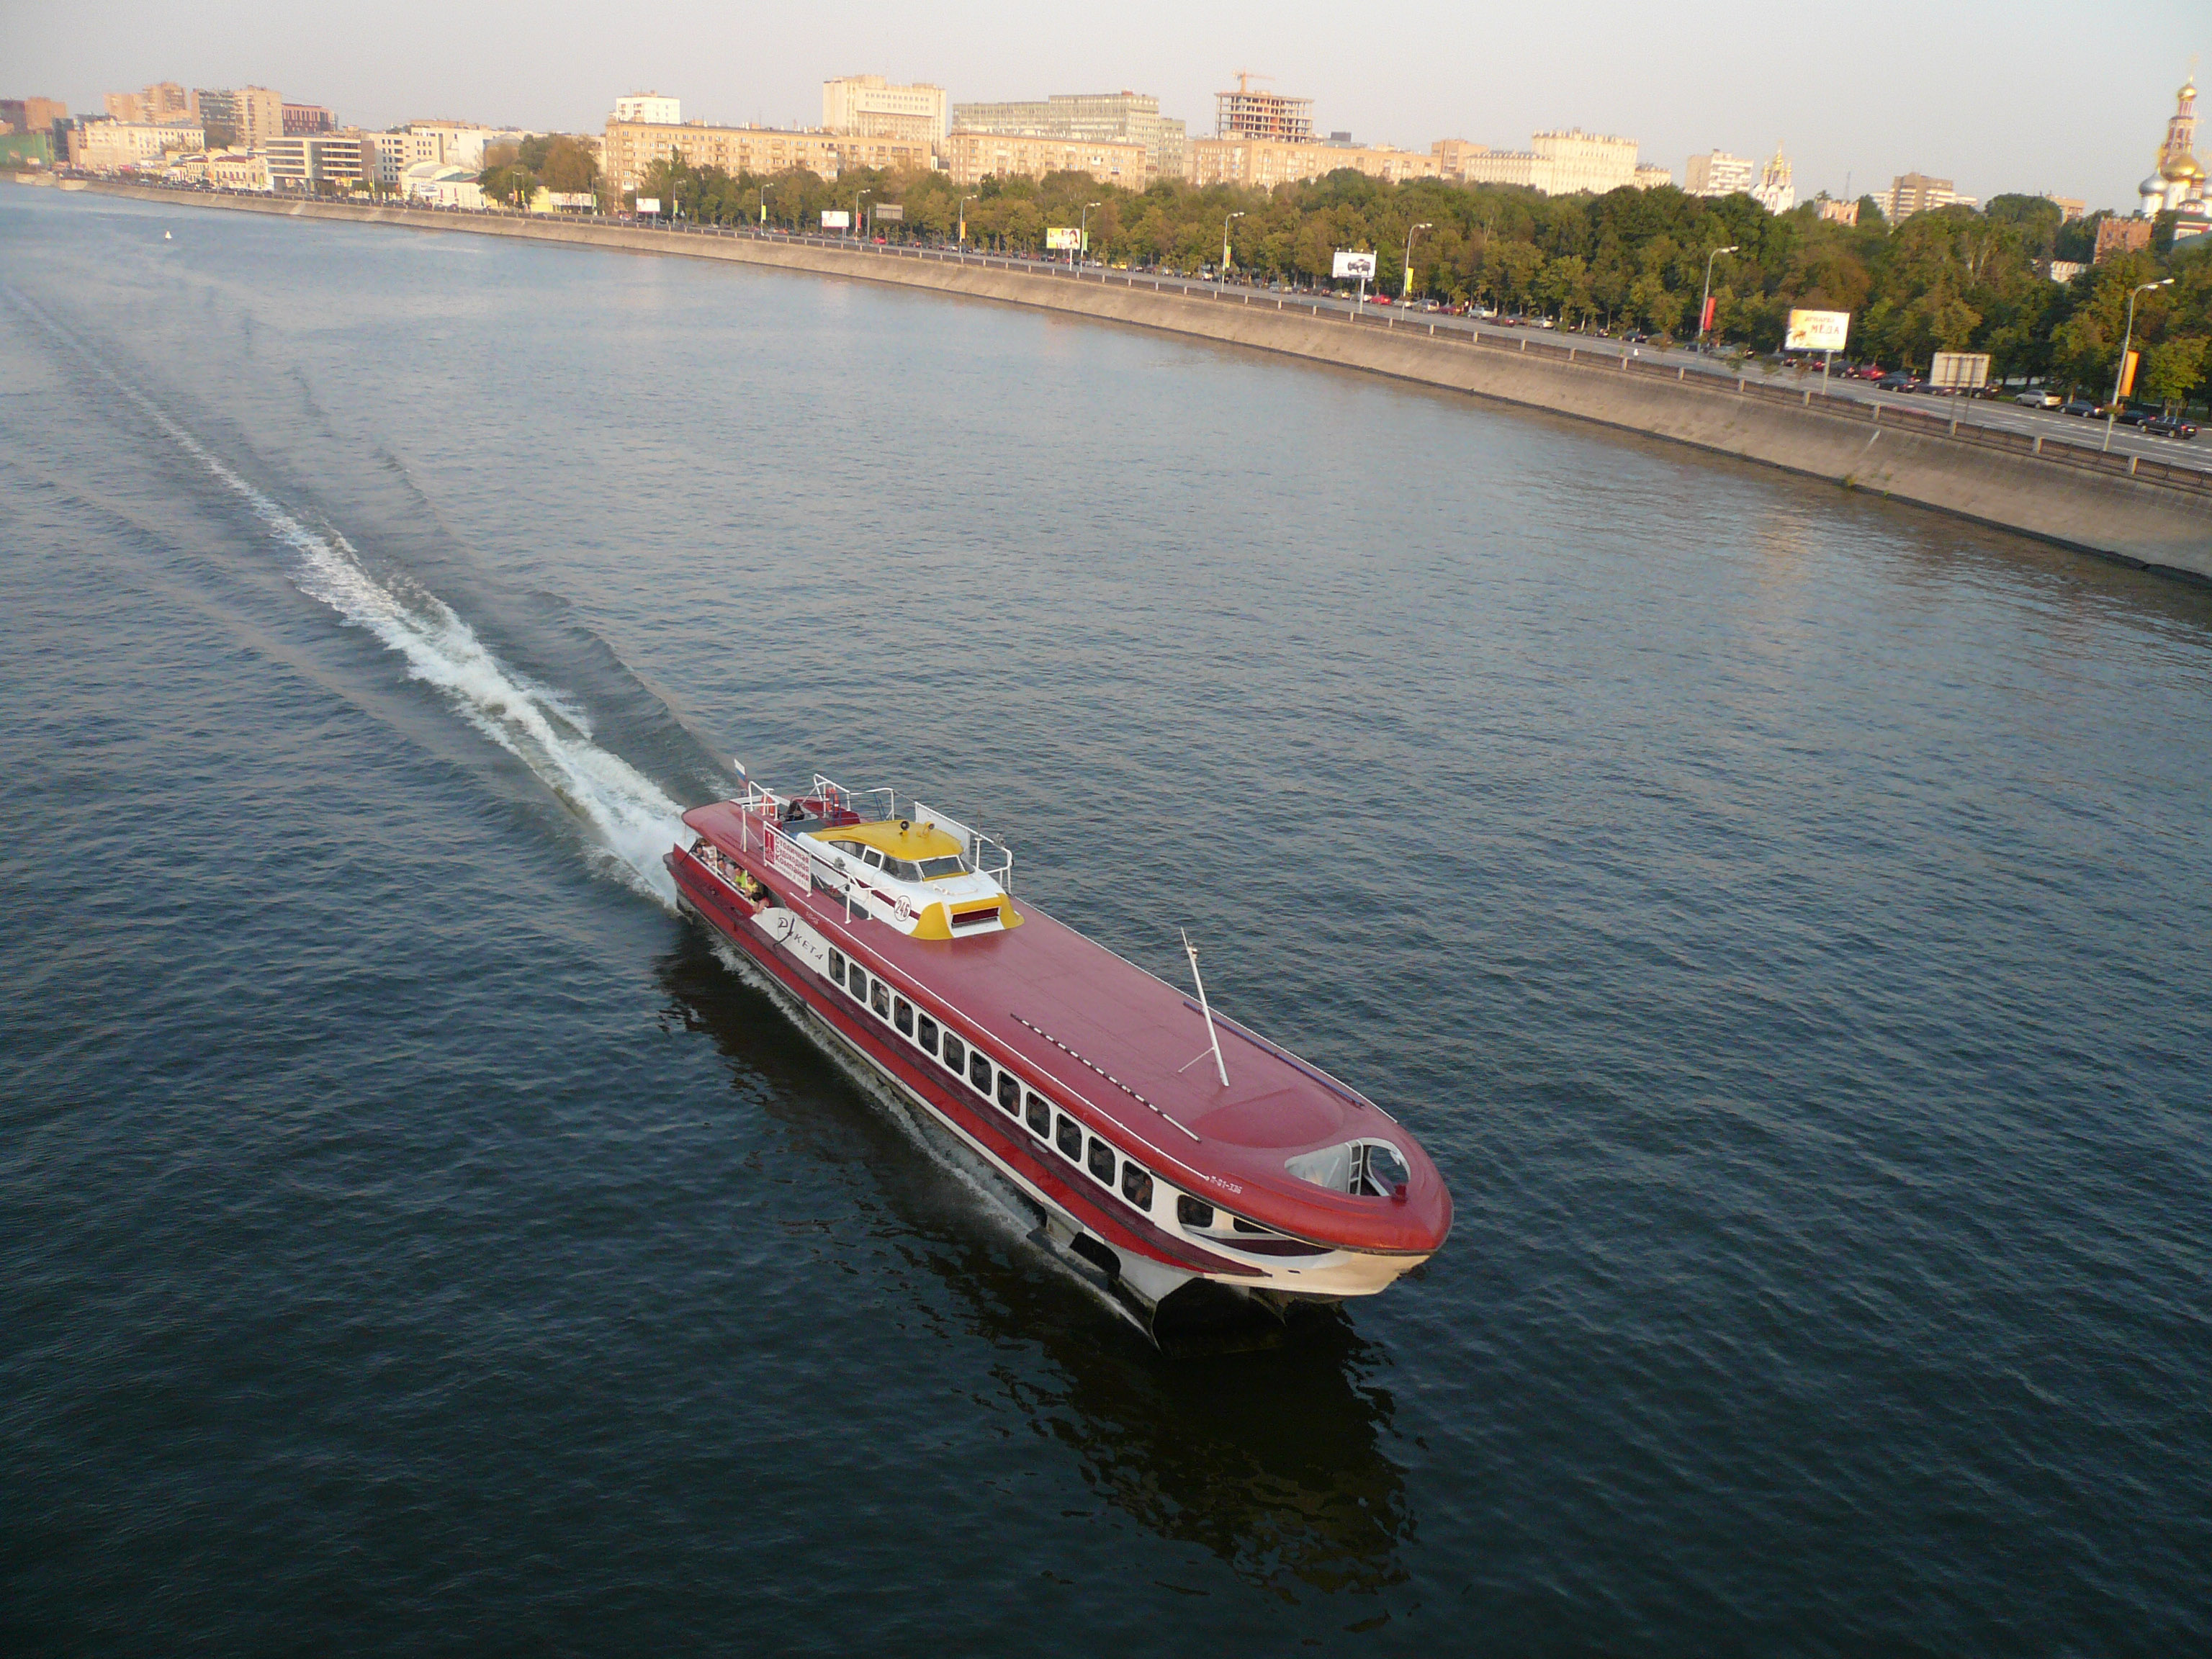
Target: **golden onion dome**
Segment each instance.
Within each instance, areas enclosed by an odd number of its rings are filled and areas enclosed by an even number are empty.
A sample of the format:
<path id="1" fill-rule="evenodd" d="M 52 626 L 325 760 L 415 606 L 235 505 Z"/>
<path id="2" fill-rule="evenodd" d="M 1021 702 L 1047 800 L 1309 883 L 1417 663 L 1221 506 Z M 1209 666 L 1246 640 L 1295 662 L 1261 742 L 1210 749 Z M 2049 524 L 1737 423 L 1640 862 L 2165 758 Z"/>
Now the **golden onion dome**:
<path id="1" fill-rule="evenodd" d="M 2162 170 L 2164 177 L 2171 181 L 2203 182 L 2206 176 L 2203 167 L 2191 154 L 2185 153 L 2168 163 Z"/>

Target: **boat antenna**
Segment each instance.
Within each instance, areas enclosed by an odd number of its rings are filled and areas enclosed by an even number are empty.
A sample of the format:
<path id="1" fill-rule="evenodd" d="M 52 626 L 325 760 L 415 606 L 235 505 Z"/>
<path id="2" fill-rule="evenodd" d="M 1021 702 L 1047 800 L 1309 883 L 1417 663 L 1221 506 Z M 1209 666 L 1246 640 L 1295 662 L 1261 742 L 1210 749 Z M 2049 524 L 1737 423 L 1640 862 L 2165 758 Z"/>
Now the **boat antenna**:
<path id="1" fill-rule="evenodd" d="M 1225 1066 L 1219 1048 L 1217 1032 L 1211 1018 L 1210 1008 L 1198 966 L 1197 954 L 1188 938 L 1187 930 L 1180 930 L 1191 967 L 1209 1037 L 1209 1049 L 1201 1051 L 1177 1071 L 1179 1074 L 1211 1054 L 1224 1088 L 1230 1086 Z"/>

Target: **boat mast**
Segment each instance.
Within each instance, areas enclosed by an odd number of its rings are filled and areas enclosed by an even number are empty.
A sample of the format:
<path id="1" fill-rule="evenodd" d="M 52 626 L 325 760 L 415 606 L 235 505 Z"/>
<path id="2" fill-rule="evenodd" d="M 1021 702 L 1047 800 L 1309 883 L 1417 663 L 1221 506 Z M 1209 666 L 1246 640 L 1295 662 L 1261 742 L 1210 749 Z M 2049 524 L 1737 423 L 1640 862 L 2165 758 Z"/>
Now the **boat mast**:
<path id="1" fill-rule="evenodd" d="M 1188 939 L 1187 930 L 1180 930 L 1190 963 L 1209 1037 L 1209 1049 L 1201 1051 L 1179 1070 L 1178 1074 L 1207 1056 L 1209 1050 L 1217 1067 L 1222 1086 L 1225 1089 L 1229 1085 L 1225 1066 L 1218 1045 L 1217 1032 L 1211 1018 L 1210 1008 L 1198 966 L 1196 951 Z"/>

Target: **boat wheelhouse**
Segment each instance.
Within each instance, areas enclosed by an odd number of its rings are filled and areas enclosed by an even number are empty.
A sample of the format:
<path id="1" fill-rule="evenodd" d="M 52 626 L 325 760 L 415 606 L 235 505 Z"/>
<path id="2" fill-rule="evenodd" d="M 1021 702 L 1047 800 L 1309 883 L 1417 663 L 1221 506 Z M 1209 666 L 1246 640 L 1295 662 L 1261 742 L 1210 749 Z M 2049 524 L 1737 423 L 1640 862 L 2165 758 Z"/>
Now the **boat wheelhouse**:
<path id="1" fill-rule="evenodd" d="M 1365 1096 L 1211 1007 L 1191 953 L 1192 993 L 1161 981 L 1012 896 L 1012 852 L 1000 840 L 890 789 L 854 792 L 818 774 L 806 791 L 782 793 L 749 781 L 740 795 L 684 814 L 691 839 L 665 855 L 684 905 L 757 963 L 803 1022 L 928 1115 L 990 1164 L 1039 1218 L 1039 1237 L 1114 1294 L 1156 1338 L 1231 1308 L 1282 1314 L 1298 1302 L 1328 1303 L 1377 1292 L 1428 1258 L 1449 1232 L 1452 1203 L 1439 1173 L 1406 1129 Z"/>

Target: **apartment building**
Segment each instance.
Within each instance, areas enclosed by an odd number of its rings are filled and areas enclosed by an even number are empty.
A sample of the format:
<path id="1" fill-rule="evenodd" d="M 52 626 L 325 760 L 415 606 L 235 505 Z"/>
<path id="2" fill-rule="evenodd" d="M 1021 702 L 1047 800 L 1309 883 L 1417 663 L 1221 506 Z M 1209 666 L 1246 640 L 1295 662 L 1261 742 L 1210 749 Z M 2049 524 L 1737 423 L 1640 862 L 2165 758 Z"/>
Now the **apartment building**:
<path id="1" fill-rule="evenodd" d="M 1918 213 L 1954 205 L 1977 206 L 1977 198 L 1956 193 L 1952 179 L 1934 178 L 1916 173 L 1894 176 L 1891 189 L 1875 198 L 1886 220 L 1893 225 Z"/>
<path id="2" fill-rule="evenodd" d="M 1043 100 L 953 105 L 952 128 L 955 132 L 1015 135 L 1080 141 L 1094 144 L 1144 144 L 1150 176 L 1179 178 L 1185 173 L 1187 135 L 1182 120 L 1160 115 L 1158 98 L 1126 90 L 1112 94 L 1053 94 Z"/>
<path id="3" fill-rule="evenodd" d="M 881 76 L 866 75 L 826 80 L 823 86 L 823 128 L 841 136 L 938 144 L 950 131 L 949 103 L 945 88 L 930 83 L 892 84 Z"/>
<path id="4" fill-rule="evenodd" d="M 69 130 L 68 162 L 72 167 L 100 173 L 137 169 L 161 164 L 173 154 L 204 149 L 204 131 L 192 126 L 116 121 L 104 118 L 85 121 Z"/>
<path id="5" fill-rule="evenodd" d="M 878 168 L 891 171 L 929 171 L 934 167 L 933 145 L 924 141 L 747 126 L 719 126 L 703 123 L 673 125 L 610 119 L 605 132 L 602 170 L 611 191 L 634 191 L 653 162 L 677 155 L 690 167 L 717 167 L 730 173 L 773 174 L 795 167 L 811 171 L 825 179 L 835 179 L 848 168 Z"/>
<path id="6" fill-rule="evenodd" d="M 962 186 L 975 185 L 987 176 L 1041 179 L 1054 172 L 1086 173 L 1099 181 L 1139 191 L 1152 181 L 1150 151 L 1139 143 L 1103 143 L 1011 133 L 964 131 L 957 128 L 946 137 L 940 155 L 952 182 Z"/>
<path id="7" fill-rule="evenodd" d="M 1388 182 L 1440 175 L 1437 156 L 1382 146 L 1357 146 L 1312 141 L 1295 142 L 1249 137 L 1191 139 L 1187 147 L 1187 177 L 1200 188 L 1218 184 L 1266 189 L 1319 177 L 1347 167 Z"/>
<path id="8" fill-rule="evenodd" d="M 0 100 L 0 122 L 5 122 L 18 133 L 51 133 L 55 123 L 68 118 L 67 105 L 61 100 L 41 97 L 28 97 L 22 99 Z"/>
<path id="9" fill-rule="evenodd" d="M 619 121 L 673 125 L 682 123 L 680 100 L 653 93 L 625 95 L 617 99 L 614 118 Z"/>
<path id="10" fill-rule="evenodd" d="M 1701 198 L 1716 198 L 1752 191 L 1758 173 L 1757 163 L 1750 160 L 1717 150 L 1688 157 L 1683 188 L 1687 194 Z"/>
<path id="11" fill-rule="evenodd" d="M 287 102 L 281 105 L 281 124 L 285 136 L 302 136 L 335 131 L 337 125 L 333 112 L 325 106 Z"/>

